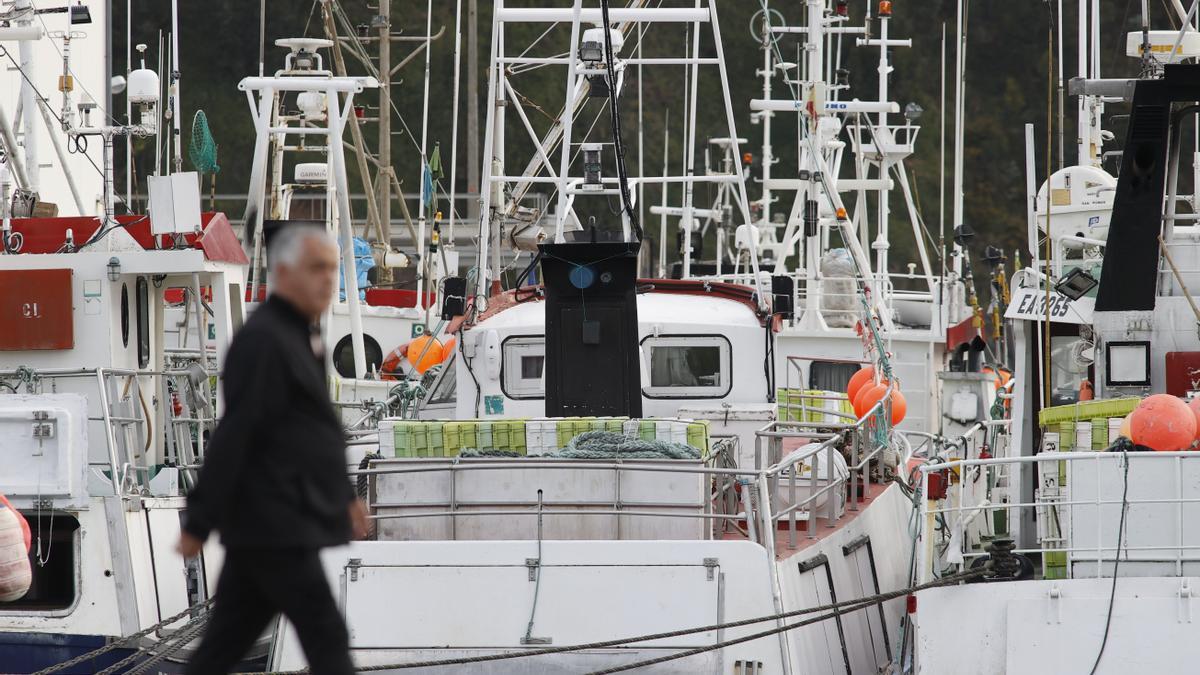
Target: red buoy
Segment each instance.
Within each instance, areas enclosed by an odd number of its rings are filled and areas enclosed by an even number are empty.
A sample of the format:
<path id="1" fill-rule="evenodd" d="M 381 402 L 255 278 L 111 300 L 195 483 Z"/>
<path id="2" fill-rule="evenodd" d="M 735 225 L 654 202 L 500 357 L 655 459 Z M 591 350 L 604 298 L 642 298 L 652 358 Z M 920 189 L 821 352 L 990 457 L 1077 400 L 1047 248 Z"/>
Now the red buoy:
<path id="1" fill-rule="evenodd" d="M 1191 408 L 1180 399 L 1168 394 L 1156 394 L 1148 397 L 1137 406 L 1130 416 L 1130 425 L 1131 439 L 1134 444 L 1144 446 L 1157 451 L 1175 451 L 1189 448 L 1196 438 L 1197 426 L 1196 415 Z"/>

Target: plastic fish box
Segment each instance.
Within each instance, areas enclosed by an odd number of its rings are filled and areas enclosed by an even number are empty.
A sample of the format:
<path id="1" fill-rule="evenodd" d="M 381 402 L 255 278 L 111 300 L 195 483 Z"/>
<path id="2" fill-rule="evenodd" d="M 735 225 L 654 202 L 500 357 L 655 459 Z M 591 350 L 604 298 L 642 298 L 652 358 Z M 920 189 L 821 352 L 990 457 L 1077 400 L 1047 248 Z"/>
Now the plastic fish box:
<path id="1" fill-rule="evenodd" d="M 509 435 L 510 437 L 510 447 L 516 452 L 522 455 L 528 455 L 528 443 L 527 420 L 515 420 L 510 423 Z"/>
<path id="2" fill-rule="evenodd" d="M 492 423 L 492 447 L 501 450 L 506 450 L 510 449 L 510 429 L 508 421 L 500 420 Z"/>
<path id="3" fill-rule="evenodd" d="M 474 420 L 460 422 L 459 433 L 459 442 L 460 448 L 471 448 L 473 449 L 478 447 L 477 432 L 478 422 Z"/>
<path id="4" fill-rule="evenodd" d="M 1134 397 L 1111 399 L 1100 399 L 1044 408 L 1039 413 L 1039 424 L 1044 427 L 1064 422 L 1072 422 L 1097 418 L 1123 417 L 1133 411 L 1141 399 Z"/>
<path id="5" fill-rule="evenodd" d="M 461 449 L 461 429 L 464 423 L 458 422 L 445 422 L 442 430 L 443 438 L 443 457 L 450 457 L 457 456 Z"/>

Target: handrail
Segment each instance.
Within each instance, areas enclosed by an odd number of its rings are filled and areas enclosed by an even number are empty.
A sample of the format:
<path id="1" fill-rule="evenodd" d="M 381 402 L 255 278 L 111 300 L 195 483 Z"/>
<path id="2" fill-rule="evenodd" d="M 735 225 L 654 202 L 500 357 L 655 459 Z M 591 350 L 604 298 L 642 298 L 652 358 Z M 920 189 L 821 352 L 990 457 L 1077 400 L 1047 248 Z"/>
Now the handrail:
<path id="1" fill-rule="evenodd" d="M 920 576 L 926 579 L 967 559 L 982 557 L 984 536 L 1001 522 L 1008 524 L 991 535 L 1016 538 L 1018 554 L 1042 554 L 1044 563 L 1053 559 L 1066 577 L 1111 575 L 1103 567 L 1117 555 L 1160 551 L 1174 554 L 1165 556 L 1135 556 L 1134 561 L 1168 567 L 1164 574 L 1182 575 L 1185 564 L 1198 560 L 1184 553 L 1200 550 L 1200 545 L 1187 543 L 1183 531 L 1184 505 L 1200 504 L 1200 495 L 1183 484 L 1184 460 L 1200 461 L 1200 453 L 1188 451 L 1156 452 L 1074 451 L 1070 452 L 1044 452 L 1031 456 L 944 460 L 920 466 L 921 494 L 929 496 L 931 475 L 957 473 L 960 479 L 935 501 L 920 499 L 919 537 L 926 543 L 918 548 Z M 1160 530 L 1142 530 L 1138 539 L 1117 542 L 1108 518 L 1101 518 L 1101 508 L 1118 506 L 1125 509 L 1154 506 L 1165 509 L 1175 524 L 1166 523 Z M 1032 467 L 1051 462 L 1048 481 L 1038 480 L 1038 490 L 1029 502 L 1012 493 L 1013 501 L 995 500 L 993 477 L 1007 467 Z M 1137 498 L 1105 492 L 1103 480 L 1113 481 L 1110 461 L 1126 468 L 1125 481 L 1138 477 L 1137 468 L 1158 472 L 1150 476 L 1157 481 L 1164 469 L 1176 478 L 1167 480 L 1152 496 Z M 1095 467 L 1095 484 L 1089 474 L 1067 473 L 1065 483 L 1054 477 L 1067 466 Z M 1036 510 L 1035 532 L 1022 532 L 1030 521 L 1028 509 Z M 935 528 L 950 548 L 937 551 Z M 1006 514 L 1003 522 L 992 517 L 995 513 Z M 1086 565 L 1081 572 L 1077 563 Z"/>

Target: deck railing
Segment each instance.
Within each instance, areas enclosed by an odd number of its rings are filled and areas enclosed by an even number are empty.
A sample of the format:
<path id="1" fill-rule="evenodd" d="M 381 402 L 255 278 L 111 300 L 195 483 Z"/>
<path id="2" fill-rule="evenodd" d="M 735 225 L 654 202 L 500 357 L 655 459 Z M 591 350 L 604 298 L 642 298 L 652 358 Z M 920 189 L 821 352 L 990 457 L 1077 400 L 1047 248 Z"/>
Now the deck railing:
<path id="1" fill-rule="evenodd" d="M 1200 454 L 1190 452 L 1044 452 L 1030 457 L 960 459 L 921 466 L 921 494 L 929 496 L 932 483 L 937 500 L 922 499 L 917 562 L 922 582 L 962 568 L 987 555 L 986 545 L 992 538 L 1016 539 L 1015 552 L 1041 563 L 1040 575 L 1046 578 L 1111 577 L 1116 567 L 1120 576 L 1185 576 L 1200 573 L 1200 533 L 1187 521 L 1200 518 Z M 1021 496 L 1019 474 L 1030 469 L 1037 472 L 1036 488 L 1031 498 Z"/>

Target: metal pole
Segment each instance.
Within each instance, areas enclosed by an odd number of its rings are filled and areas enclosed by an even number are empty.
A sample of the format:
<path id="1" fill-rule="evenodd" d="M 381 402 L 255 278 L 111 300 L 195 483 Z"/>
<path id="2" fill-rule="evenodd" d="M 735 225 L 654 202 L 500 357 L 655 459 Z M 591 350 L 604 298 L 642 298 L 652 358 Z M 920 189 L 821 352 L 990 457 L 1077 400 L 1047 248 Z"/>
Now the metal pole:
<path id="1" fill-rule="evenodd" d="M 127 210 L 132 211 L 133 207 L 132 166 L 132 135 L 125 135 L 125 169 L 126 205 Z M 131 26 L 132 0 L 126 0 L 126 69 L 125 76 L 128 83 L 132 68 L 132 33 Z M 132 125 L 132 103 L 127 94 L 125 110 L 126 114 L 125 118 L 126 124 Z M 107 111 L 111 114 L 111 110 Z"/>
<path id="2" fill-rule="evenodd" d="M 357 116 L 352 114 L 350 118 L 350 129 L 358 167 L 363 186 L 364 200 L 367 206 L 369 227 L 375 230 L 378 241 L 385 251 L 391 249 L 388 234 L 383 228 L 383 223 L 375 196 L 370 188 L 371 180 L 360 122 Z M 322 16 L 326 38 L 334 42 L 333 57 L 336 75 L 344 78 L 347 74 L 344 57 L 330 8 L 330 0 L 323 0 L 321 7 Z M 390 270 L 386 265 L 381 267 L 380 283 L 391 283 Z M 337 105 L 336 100 L 329 108 L 329 115 L 336 114 Z"/>
<path id="3" fill-rule="evenodd" d="M 479 131 L 479 94 L 478 79 L 479 51 L 477 0 L 467 0 L 468 51 L 467 56 L 467 143 L 468 147 L 467 176 L 467 219 L 476 223 L 480 216 L 478 200 L 480 195 L 480 165 L 481 161 Z"/>
<path id="4" fill-rule="evenodd" d="M 172 64 L 170 93 L 172 112 L 172 134 L 174 154 L 174 173 L 182 172 L 181 107 L 180 99 L 181 95 L 181 68 L 179 54 L 178 0 L 172 0 L 172 32 L 171 36 Z"/>
<path id="5" fill-rule="evenodd" d="M 379 0 L 378 11 L 383 18 L 378 33 L 379 52 L 378 71 L 379 90 L 378 109 L 378 174 L 376 180 L 377 197 L 376 202 L 381 244 L 387 248 L 391 247 L 391 215 L 392 183 L 390 176 L 394 174 L 392 158 L 391 135 L 392 110 L 391 101 L 391 0 Z M 383 269 L 381 279 L 384 284 L 390 282 L 390 270 Z M 370 179 L 363 175 L 364 191 L 370 192 Z M 414 240 L 413 247 L 417 254 L 421 255 L 420 242 Z"/>
<path id="6" fill-rule="evenodd" d="M 569 169 L 571 154 L 571 142 L 574 110 L 569 105 L 575 88 L 577 53 L 576 47 L 579 39 L 581 0 L 574 0 L 567 74 L 565 92 L 565 104 L 562 122 L 562 141 L 560 149 L 560 167 L 557 184 L 557 201 L 555 219 L 556 242 L 560 243 L 568 206 Z M 613 90 L 609 95 L 616 96 L 618 91 Z M 610 30 L 610 26 L 604 25 L 604 30 Z M 502 73 L 497 77 L 505 77 Z"/>
<path id="7" fill-rule="evenodd" d="M 458 133 L 459 125 L 462 25 L 462 0 L 456 0 L 455 20 L 454 66 L 452 116 L 453 114 L 451 147 L 449 213 L 447 232 L 446 245 L 450 247 L 454 247 L 455 237 L 454 229 L 456 220 L 457 205 Z M 456 273 L 458 270 L 446 270 L 447 274 Z"/>
<path id="8" fill-rule="evenodd" d="M 699 24 L 695 22 L 691 23 L 692 32 L 692 43 L 688 105 L 686 111 L 686 116 L 689 121 L 684 147 L 685 167 L 685 176 L 692 177 L 695 173 L 695 146 L 696 114 L 698 90 L 697 86 L 699 65 L 696 61 L 699 57 Z M 692 231 L 695 226 L 693 219 L 693 200 L 694 182 L 689 180 L 685 183 L 682 206 L 683 212 L 681 223 L 683 242 L 682 279 L 691 277 L 692 239 Z M 700 8 L 700 0 L 696 0 L 695 7 Z M 715 29 L 713 35 L 719 35 Z"/>
<path id="9" fill-rule="evenodd" d="M 430 49 L 432 17 L 432 0 L 427 1 L 427 29 L 425 38 L 425 62 L 421 141 L 420 147 L 421 167 L 421 188 L 419 192 L 418 237 L 416 249 L 422 258 L 422 272 L 417 275 L 417 289 L 416 308 L 425 309 L 424 292 L 425 287 L 436 288 L 435 279 L 436 261 L 431 259 L 432 252 L 427 254 L 424 249 L 424 241 L 426 230 L 428 204 L 426 203 L 424 187 L 424 178 L 428 165 L 428 156 L 427 151 L 431 49 Z M 431 193 L 430 200 L 435 197 Z M 385 4 L 389 0 L 382 0 Z"/>
<path id="10" fill-rule="evenodd" d="M 329 128 L 327 140 L 328 153 L 332 160 L 334 173 L 333 179 L 337 186 L 336 200 L 338 231 L 341 247 L 344 284 L 350 319 L 355 372 L 355 379 L 362 379 L 366 374 L 366 367 L 359 295 L 353 246 L 352 217 L 349 201 L 349 194 L 344 155 L 341 147 L 345 118 L 353 114 L 351 107 L 354 92 L 346 92 L 346 101 L 344 110 L 339 104 L 338 91 L 330 87 L 327 92 Z"/>
<path id="11" fill-rule="evenodd" d="M 967 39 L 965 21 L 966 9 L 965 4 L 967 0 L 958 0 L 956 36 L 957 40 L 955 77 L 956 83 L 954 152 L 953 215 L 951 227 L 955 228 L 963 223 L 963 141 L 965 133 L 964 124 L 964 107 L 965 76 L 964 67 Z M 953 274 L 961 277 L 963 264 L 961 247 L 956 241 L 953 245 L 954 254 Z"/>

